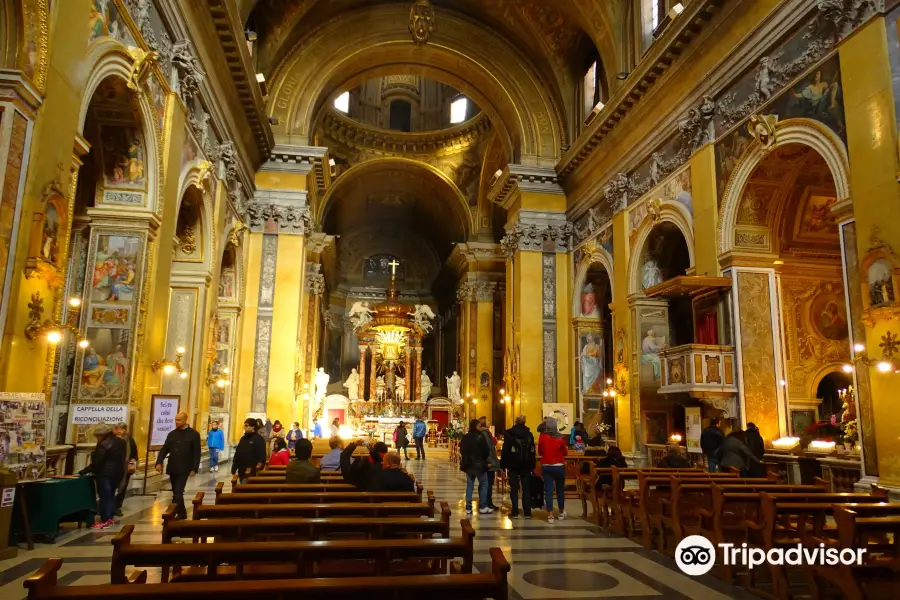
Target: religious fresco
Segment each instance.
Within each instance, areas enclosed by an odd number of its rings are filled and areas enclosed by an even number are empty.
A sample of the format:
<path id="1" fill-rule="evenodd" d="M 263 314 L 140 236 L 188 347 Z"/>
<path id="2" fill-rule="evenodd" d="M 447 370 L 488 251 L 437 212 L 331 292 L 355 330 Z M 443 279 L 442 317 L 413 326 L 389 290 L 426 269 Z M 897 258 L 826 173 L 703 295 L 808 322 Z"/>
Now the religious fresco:
<path id="1" fill-rule="evenodd" d="M 203 157 L 188 124 L 185 124 L 184 143 L 183 141 L 181 156 L 181 167 L 196 160 Z"/>
<path id="2" fill-rule="evenodd" d="M 92 301 L 130 303 L 134 301 L 138 271 L 138 259 L 142 244 L 142 238 L 138 236 L 118 235 L 105 234 L 98 237 L 94 260 L 93 273 L 90 291 L 90 297 Z"/>
<path id="3" fill-rule="evenodd" d="M 144 140 L 142 135 L 137 127 L 129 127 L 118 125 L 101 125 L 101 142 L 104 172 L 104 187 L 145 190 L 147 184 Z"/>
<path id="4" fill-rule="evenodd" d="M 752 138 L 745 127 L 738 127 L 715 143 L 715 160 L 717 193 L 719 208 L 724 196 L 726 186 L 731 175 L 737 167 L 745 150 L 749 147 Z"/>
<path id="5" fill-rule="evenodd" d="M 644 416 L 645 444 L 652 444 L 663 445 L 668 442 L 669 436 L 669 416 L 667 412 L 655 411 L 645 411 Z"/>
<path id="6" fill-rule="evenodd" d="M 222 267 L 218 285 L 218 296 L 220 300 L 235 300 L 236 288 L 236 272 L 233 266 Z"/>
<path id="7" fill-rule="evenodd" d="M 898 31 L 898 24 L 900 24 L 900 4 L 885 15 L 885 26 L 887 34 L 887 40 L 888 56 L 890 65 L 895 113 L 896 122 L 900 125 L 900 31 Z"/>
<path id="8" fill-rule="evenodd" d="M 235 339 L 237 314 L 218 312 L 214 334 L 215 358 L 212 368 L 213 375 L 219 375 L 228 376 L 234 372 L 234 355 L 233 351 Z M 215 384 L 211 386 L 210 409 L 214 412 L 228 409 L 232 386 L 219 387 Z"/>
<path id="9" fill-rule="evenodd" d="M 661 385 L 662 366 L 659 352 L 668 346 L 667 342 L 669 333 L 667 324 L 661 319 L 648 320 L 641 322 L 640 335 L 640 380 L 642 388 L 658 389 Z"/>
<path id="10" fill-rule="evenodd" d="M 157 78 L 156 74 L 151 72 L 147 79 L 146 83 L 149 93 L 153 110 L 156 120 L 158 131 L 162 132 L 165 128 L 167 93 L 161 82 Z"/>
<path id="11" fill-rule="evenodd" d="M 79 395 L 82 400 L 95 400 L 122 401 L 126 400 L 127 385 L 130 372 L 130 332 L 128 328 L 94 328 L 88 327 L 86 335 L 90 345 L 84 352 L 81 364 L 80 375 Z"/>
<path id="12" fill-rule="evenodd" d="M 134 38 L 114 0 L 92 0 L 90 8 L 88 44 L 102 37 L 111 37 L 118 40 L 127 46 L 137 46 Z"/>
<path id="13" fill-rule="evenodd" d="M 843 341 L 848 338 L 847 320 L 843 295 L 839 293 L 839 288 L 833 288 L 816 295 L 810 306 L 810 319 L 816 332 L 822 337 L 831 340 Z"/>
<path id="14" fill-rule="evenodd" d="M 130 318 L 130 308 L 99 306 L 94 305 L 91 309 L 88 324 L 90 326 L 99 326 L 103 327 L 110 326 L 127 326 Z"/>
<path id="15" fill-rule="evenodd" d="M 605 387 L 603 338 L 602 333 L 599 329 L 595 331 L 579 332 L 578 343 L 579 347 L 578 356 L 580 371 L 579 388 L 583 396 L 601 396 Z"/>
<path id="16" fill-rule="evenodd" d="M 652 229 L 644 244 L 640 258 L 640 275 L 641 289 L 645 290 L 677 276 L 685 274 L 686 270 L 690 265 L 690 258 L 686 243 L 680 230 L 673 224 L 669 222 L 663 222 Z"/>
<path id="17" fill-rule="evenodd" d="M 866 275 L 868 283 L 869 299 L 869 307 L 879 307 L 893 304 L 896 298 L 895 291 L 893 287 L 892 266 L 886 259 L 881 258 L 872 262 L 867 271 Z"/>

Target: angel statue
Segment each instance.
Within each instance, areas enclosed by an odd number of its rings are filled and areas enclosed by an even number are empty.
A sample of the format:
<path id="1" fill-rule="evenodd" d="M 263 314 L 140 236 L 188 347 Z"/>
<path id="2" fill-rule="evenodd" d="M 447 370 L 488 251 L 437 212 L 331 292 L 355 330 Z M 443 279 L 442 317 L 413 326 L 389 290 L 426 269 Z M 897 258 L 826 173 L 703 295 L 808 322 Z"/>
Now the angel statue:
<path id="1" fill-rule="evenodd" d="M 329 374 L 325 372 L 323 367 L 319 367 L 316 372 L 314 377 L 315 391 L 315 398 L 319 400 L 324 399 L 330 378 Z"/>
<path id="2" fill-rule="evenodd" d="M 425 333 L 429 332 L 433 327 L 430 321 L 435 318 L 435 314 L 429 306 L 424 304 L 416 304 L 414 312 L 408 314 L 412 316 L 415 324 L 417 326 Z"/>
<path id="3" fill-rule="evenodd" d="M 347 388 L 347 396 L 349 400 L 359 400 L 359 385 L 360 377 L 356 368 L 353 368 L 347 379 L 343 384 L 342 387 Z"/>
<path id="4" fill-rule="evenodd" d="M 420 399 L 419 397 L 420 402 L 425 403 L 427 402 L 430 396 L 432 389 L 433 385 L 432 381 L 424 369 L 422 369 L 421 374 Z"/>
<path id="5" fill-rule="evenodd" d="M 448 389 L 448 396 L 450 400 L 458 402 L 462 400 L 461 393 L 461 379 L 457 372 L 454 370 L 452 376 L 446 377 Z"/>
<path id="6" fill-rule="evenodd" d="M 404 377 L 397 377 L 395 383 L 395 398 L 401 401 L 405 401 L 406 399 L 405 395 L 406 389 L 406 383 Z"/>
<path id="7" fill-rule="evenodd" d="M 366 301 L 357 301 L 352 306 L 348 314 L 348 316 L 354 328 L 355 332 L 366 326 L 373 319 L 374 311 L 369 307 L 369 303 Z"/>

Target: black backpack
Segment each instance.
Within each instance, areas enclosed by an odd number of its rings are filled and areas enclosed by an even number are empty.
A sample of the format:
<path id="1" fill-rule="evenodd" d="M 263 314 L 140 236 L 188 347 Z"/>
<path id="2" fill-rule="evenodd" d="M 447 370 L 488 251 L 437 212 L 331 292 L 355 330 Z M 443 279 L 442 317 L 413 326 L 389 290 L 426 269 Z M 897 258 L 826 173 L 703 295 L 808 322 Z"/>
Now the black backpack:
<path id="1" fill-rule="evenodd" d="M 503 455 L 504 463 L 503 467 L 509 469 L 519 472 L 530 471 L 534 469 L 536 465 L 536 450 L 533 437 L 529 435 L 527 439 L 517 436 L 508 436 L 508 444 L 504 450 Z"/>

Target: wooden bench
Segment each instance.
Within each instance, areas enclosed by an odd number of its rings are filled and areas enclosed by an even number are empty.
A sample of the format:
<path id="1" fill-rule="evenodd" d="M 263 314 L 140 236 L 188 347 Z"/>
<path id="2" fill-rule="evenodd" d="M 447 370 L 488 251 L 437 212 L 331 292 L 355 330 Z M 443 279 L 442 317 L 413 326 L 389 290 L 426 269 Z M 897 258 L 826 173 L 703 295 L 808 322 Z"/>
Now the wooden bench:
<path id="1" fill-rule="evenodd" d="M 163 514 L 162 543 L 171 543 L 177 539 L 190 539 L 195 542 L 205 542 L 211 539 L 217 541 L 268 541 L 287 537 L 315 541 L 332 537 L 373 539 L 449 537 L 451 511 L 447 502 L 441 502 L 439 519 L 428 519 L 417 516 L 409 517 L 344 517 L 315 518 L 295 517 L 240 518 L 219 518 L 176 520 L 175 505 L 171 505 Z"/>
<path id="2" fill-rule="evenodd" d="M 250 476 L 245 478 L 244 484 L 269 484 L 286 483 L 286 477 L 283 471 L 281 472 L 260 472 L 254 476 Z M 343 475 L 339 472 L 320 472 L 320 479 L 323 484 L 333 484 L 344 483 Z M 236 474 L 232 479 L 232 485 L 239 485 L 239 480 Z"/>
<path id="3" fill-rule="evenodd" d="M 112 539 L 111 584 L 128 583 L 126 568 L 162 568 L 162 582 L 291 578 L 437 574 L 445 572 L 464 573 L 472 573 L 474 530 L 468 520 L 463 518 L 461 538 L 372 540 L 360 539 L 318 541 L 284 539 L 270 542 L 236 542 L 161 544 L 134 544 L 130 541 L 135 526 L 127 525 Z"/>
<path id="4" fill-rule="evenodd" d="M 355 491 L 356 487 L 351 484 L 337 483 L 299 484 L 277 483 L 247 483 L 241 484 L 232 484 L 231 493 L 260 493 L 283 492 L 332 492 Z M 219 495 L 224 491 L 224 482 L 219 482 L 216 487 L 216 494 Z"/>
<path id="5" fill-rule="evenodd" d="M 509 594 L 507 578 L 511 567 L 499 548 L 490 548 L 491 572 L 477 574 L 417 575 L 406 577 L 355 577 L 234 581 L 217 581 L 146 584 L 146 571 L 133 578 L 132 583 L 109 585 L 58 586 L 58 573 L 63 564 L 62 559 L 50 559 L 24 583 L 29 600 L 50 600 L 61 598 L 96 600 L 127 598 L 131 600 L 174 600 L 188 598 L 192 600 L 244 600 L 256 597 L 272 600 L 359 600 L 395 600 L 401 597 L 426 597 L 430 600 L 508 600 Z"/>
<path id="6" fill-rule="evenodd" d="M 822 583 L 828 583 L 837 588 L 843 597 L 849 600 L 862 600 L 866 598 L 890 598 L 896 596 L 900 581 L 900 504 L 843 504 L 835 506 L 832 515 L 836 525 L 837 539 L 811 538 L 809 543 L 816 545 L 823 542 L 828 548 L 847 549 L 865 549 L 861 565 L 813 566 L 810 582 L 812 598 L 820 598 Z"/>
<path id="7" fill-rule="evenodd" d="M 789 548 L 806 542 L 812 538 L 822 538 L 830 534 L 826 529 L 826 518 L 832 515 L 835 506 L 839 504 L 852 503 L 856 504 L 885 503 L 887 498 L 883 490 L 877 490 L 872 494 L 832 493 L 790 494 L 759 492 L 760 505 L 759 516 L 755 519 L 747 519 L 744 523 L 747 530 L 747 542 L 750 547 L 761 548 L 765 553 L 774 548 Z M 784 565 L 766 564 L 770 577 L 768 582 L 761 582 L 758 577 L 759 569 L 750 570 L 747 585 L 751 591 L 783 600 L 790 597 L 788 574 Z M 808 584 L 810 575 L 807 570 L 805 574 Z"/>
<path id="8" fill-rule="evenodd" d="M 320 504 L 336 502 L 349 503 L 422 502 L 422 495 L 418 492 L 363 492 L 353 491 L 331 492 L 272 492 L 264 494 L 256 493 L 221 493 L 217 490 L 215 504 L 242 504 L 251 503 L 255 504 L 264 503 L 272 504 L 283 503 L 315 503 Z M 433 492 L 428 491 L 428 502 L 434 503 Z"/>
<path id="9" fill-rule="evenodd" d="M 343 502 L 311 503 L 271 503 L 261 502 L 229 504 L 203 505 L 204 492 L 198 492 L 192 502 L 193 508 L 192 518 L 196 519 L 229 517 L 234 518 L 297 517 L 320 518 L 335 516 L 384 517 L 399 516 L 427 516 L 433 518 L 435 509 L 433 495 L 427 503 L 403 502 Z M 265 499 L 257 495 L 247 495 L 252 498 Z"/>

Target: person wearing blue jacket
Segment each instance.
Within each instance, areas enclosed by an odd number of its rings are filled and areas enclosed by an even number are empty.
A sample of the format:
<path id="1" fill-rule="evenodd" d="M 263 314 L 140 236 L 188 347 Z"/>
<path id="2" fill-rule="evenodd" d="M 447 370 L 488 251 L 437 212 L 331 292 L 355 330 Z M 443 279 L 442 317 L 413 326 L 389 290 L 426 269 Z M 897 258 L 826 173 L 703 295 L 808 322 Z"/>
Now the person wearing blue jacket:
<path id="1" fill-rule="evenodd" d="M 582 441 L 585 441 L 589 439 L 586 429 L 581 421 L 576 421 L 573 426 L 570 433 L 569 440 L 569 446 L 574 446 L 576 442 L 576 436 L 580 436 Z"/>
<path id="2" fill-rule="evenodd" d="M 414 424 L 413 431 L 413 435 L 417 453 L 416 460 L 425 460 L 424 442 L 427 432 L 427 427 L 425 422 L 420 415 L 418 416 Z"/>
<path id="3" fill-rule="evenodd" d="M 218 421 L 212 421 L 210 430 L 207 436 L 207 446 L 209 450 L 209 466 L 211 472 L 218 472 L 219 453 L 224 449 L 224 435 L 223 431 L 219 429 L 219 425 Z"/>

